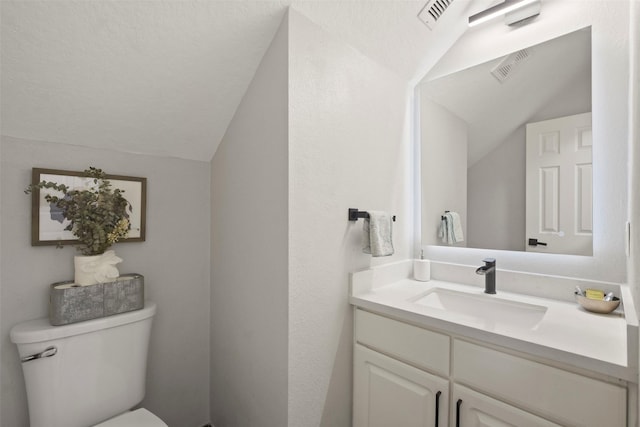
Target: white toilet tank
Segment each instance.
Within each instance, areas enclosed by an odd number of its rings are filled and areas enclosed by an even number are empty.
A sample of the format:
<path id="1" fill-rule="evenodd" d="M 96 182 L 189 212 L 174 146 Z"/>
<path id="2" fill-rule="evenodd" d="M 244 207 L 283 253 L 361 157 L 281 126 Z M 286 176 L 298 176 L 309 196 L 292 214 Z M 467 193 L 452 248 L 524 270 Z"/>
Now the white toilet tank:
<path id="1" fill-rule="evenodd" d="M 26 387 L 31 427 L 88 427 L 124 412 L 141 402 L 144 396 L 148 346 L 152 321 L 157 308 L 154 303 L 147 301 L 143 309 L 103 318 L 61 326 L 51 326 L 47 318 L 24 322 L 13 327 L 10 334 L 11 340 L 17 345 L 22 364 Z"/>

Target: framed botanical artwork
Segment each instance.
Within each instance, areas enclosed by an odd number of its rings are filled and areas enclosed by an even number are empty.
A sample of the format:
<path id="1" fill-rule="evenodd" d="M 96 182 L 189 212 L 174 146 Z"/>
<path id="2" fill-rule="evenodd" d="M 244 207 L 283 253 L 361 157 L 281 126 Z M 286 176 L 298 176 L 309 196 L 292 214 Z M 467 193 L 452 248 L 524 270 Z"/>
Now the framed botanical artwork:
<path id="1" fill-rule="evenodd" d="M 32 192 L 32 213 L 31 242 L 32 246 L 75 244 L 78 240 L 70 231 L 64 229 L 70 224 L 56 206 L 48 203 L 45 198 L 46 194 L 59 195 L 63 194 L 51 189 L 37 189 Z M 123 191 L 123 195 L 129 203 L 129 220 L 131 227 L 127 238 L 119 240 L 119 242 L 138 242 L 145 241 L 146 208 L 146 178 L 116 175 L 106 175 L 106 179 L 110 182 L 113 189 L 119 189 Z M 32 183 L 34 184 L 45 181 L 63 184 L 72 189 L 90 188 L 95 186 L 93 178 L 87 177 L 84 172 L 36 168 L 32 168 Z"/>

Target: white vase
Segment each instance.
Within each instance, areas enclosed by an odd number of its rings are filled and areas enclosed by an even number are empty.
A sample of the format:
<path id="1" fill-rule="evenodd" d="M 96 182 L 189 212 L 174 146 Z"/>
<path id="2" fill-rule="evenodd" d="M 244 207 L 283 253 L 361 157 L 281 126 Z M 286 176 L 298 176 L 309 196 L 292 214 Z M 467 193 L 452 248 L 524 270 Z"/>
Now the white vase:
<path id="1" fill-rule="evenodd" d="M 114 265 L 123 261 L 122 259 L 116 256 L 114 251 L 110 250 L 101 255 L 87 256 L 74 256 L 74 262 L 75 272 L 74 283 L 83 286 L 113 281 L 117 279 L 119 275 L 119 271 Z"/>

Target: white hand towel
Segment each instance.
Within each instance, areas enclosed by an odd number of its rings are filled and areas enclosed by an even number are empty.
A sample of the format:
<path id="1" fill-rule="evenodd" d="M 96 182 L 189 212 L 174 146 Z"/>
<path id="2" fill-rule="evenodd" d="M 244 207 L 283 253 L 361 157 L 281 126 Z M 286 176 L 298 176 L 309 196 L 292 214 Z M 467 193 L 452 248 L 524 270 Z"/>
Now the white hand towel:
<path id="1" fill-rule="evenodd" d="M 456 212 L 450 211 L 446 212 L 441 221 L 438 236 L 442 239 L 443 243 L 448 244 L 453 244 L 464 241 L 463 231 L 459 214 Z"/>
<path id="2" fill-rule="evenodd" d="M 363 252 L 369 254 L 375 257 L 389 256 L 394 254 L 394 250 L 392 242 L 392 216 L 386 212 L 378 211 L 369 211 L 369 218 L 365 218 L 363 228 Z"/>
<path id="3" fill-rule="evenodd" d="M 450 227 L 452 236 L 451 243 L 463 242 L 464 240 L 463 232 L 461 223 L 460 216 L 457 212 L 450 211 L 448 214 L 451 222 L 450 221 L 451 226 Z"/>

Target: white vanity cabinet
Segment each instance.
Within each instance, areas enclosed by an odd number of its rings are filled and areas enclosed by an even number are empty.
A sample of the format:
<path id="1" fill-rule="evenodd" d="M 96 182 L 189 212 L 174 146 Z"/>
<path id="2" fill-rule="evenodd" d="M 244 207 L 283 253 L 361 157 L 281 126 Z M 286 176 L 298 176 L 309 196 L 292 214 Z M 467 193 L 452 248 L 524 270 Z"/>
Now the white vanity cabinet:
<path id="1" fill-rule="evenodd" d="M 505 352 L 477 342 L 469 342 L 466 338 L 430 330 L 359 309 L 355 309 L 354 388 L 353 427 L 392 426 L 487 427 L 526 426 L 626 427 L 627 409 L 627 390 L 623 382 L 605 381 L 555 367 L 527 355 L 512 351 Z"/>

